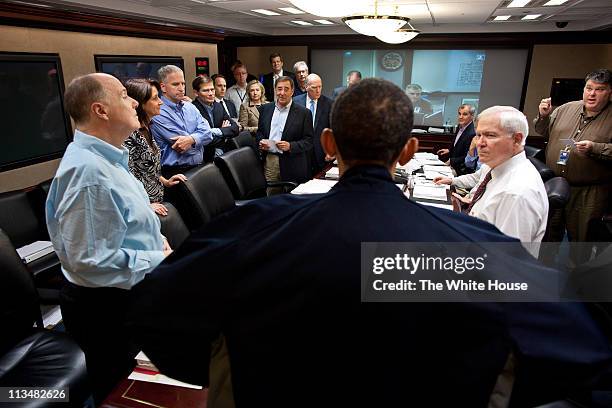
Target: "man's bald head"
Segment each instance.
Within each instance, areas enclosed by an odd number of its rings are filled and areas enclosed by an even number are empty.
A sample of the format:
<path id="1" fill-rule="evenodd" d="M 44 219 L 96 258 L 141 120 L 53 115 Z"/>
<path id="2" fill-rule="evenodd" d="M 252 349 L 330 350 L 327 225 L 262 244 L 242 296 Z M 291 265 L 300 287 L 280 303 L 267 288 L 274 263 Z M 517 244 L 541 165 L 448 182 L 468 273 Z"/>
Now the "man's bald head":
<path id="1" fill-rule="evenodd" d="M 106 100 L 106 86 L 114 81 L 119 82 L 117 79 L 110 75 L 102 73 L 94 73 L 78 77 L 72 80 L 68 86 L 64 95 L 65 105 L 67 111 L 77 125 L 88 122 L 91 110 L 91 106 L 94 102 L 98 102 Z"/>

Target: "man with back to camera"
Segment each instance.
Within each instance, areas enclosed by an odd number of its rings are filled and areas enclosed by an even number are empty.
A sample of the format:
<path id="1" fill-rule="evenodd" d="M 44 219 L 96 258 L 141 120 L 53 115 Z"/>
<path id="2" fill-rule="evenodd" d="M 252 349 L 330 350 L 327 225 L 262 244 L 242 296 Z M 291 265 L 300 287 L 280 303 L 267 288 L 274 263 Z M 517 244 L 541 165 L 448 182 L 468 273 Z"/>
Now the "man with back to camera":
<path id="1" fill-rule="evenodd" d="M 202 164 L 204 147 L 212 141 L 212 134 L 209 126 L 195 106 L 189 102 L 184 102 L 185 92 L 185 83 L 183 71 L 174 65 L 165 65 L 158 70 L 158 75 L 160 79 L 160 85 L 163 92 L 161 111 L 159 115 L 153 117 L 150 126 L 151 132 L 161 151 L 162 176 L 169 178 L 176 174 L 183 173 L 197 166 Z"/>
<path id="2" fill-rule="evenodd" d="M 334 99 L 347 89 L 349 87 L 357 83 L 362 80 L 362 75 L 360 71 L 354 70 L 350 70 L 352 71 L 349 71 L 346 78 L 347 84 L 346 86 L 342 86 L 335 88 L 332 95 L 332 99 Z"/>
<path id="3" fill-rule="evenodd" d="M 440 156 L 449 155 L 448 162 L 458 176 L 468 173 L 472 173 L 474 170 L 466 168 L 465 159 L 469 149 L 473 138 L 475 135 L 474 119 L 475 109 L 472 105 L 464 104 L 458 108 L 458 129 L 454 140 L 453 145 L 450 149 L 441 149 L 436 153 Z"/>
<path id="4" fill-rule="evenodd" d="M 479 152 L 479 160 L 486 165 L 485 170 L 480 172 L 481 177 L 477 188 L 466 210 L 468 214 L 491 223 L 508 235 L 516 238 L 525 243 L 538 243 L 542 241 L 546 228 L 548 213 L 548 197 L 542 180 L 537 170 L 525 155 L 524 148 L 528 132 L 528 124 L 526 116 L 512 106 L 495 106 L 485 110 L 479 114 L 477 122 L 476 144 Z M 471 179 L 470 175 L 463 175 L 453 182 L 448 178 L 435 178 L 434 183 L 462 185 L 459 181 Z M 532 253 L 537 256 L 540 247 L 534 246 Z"/>
<path id="5" fill-rule="evenodd" d="M 277 80 L 281 77 L 289 77 L 293 82 L 294 89 L 297 82 L 294 74 L 289 71 L 283 70 L 284 63 L 282 57 L 279 53 L 273 53 L 269 56 L 269 60 L 273 71 L 263 76 L 261 81 L 264 86 L 266 99 L 269 101 L 274 101 L 276 96 L 276 92 L 275 91 L 276 87 L 275 85 Z"/>
<path id="6" fill-rule="evenodd" d="M 99 403 L 131 368 L 135 354 L 125 327 L 125 317 L 132 287 L 163 260 L 171 251 L 167 243 L 160 233 L 160 222 L 149 206 L 149 198 L 142 184 L 130 174 L 128 164 L 128 151 L 122 144 L 132 132 L 140 127 L 136 112 L 137 102 L 128 96 L 125 88 L 117 79 L 107 74 L 97 73 L 75 78 L 68 87 L 64 96 L 66 108 L 76 125 L 74 141 L 68 146 L 51 185 L 46 202 L 46 218 L 49 234 L 59 258 L 66 281 L 61 293 L 61 310 L 65 327 L 84 351 L 95 400 Z"/>
<path id="7" fill-rule="evenodd" d="M 309 70 L 308 66 L 305 61 L 299 61 L 294 64 L 293 68 L 296 80 L 295 86 L 294 97 L 307 93 L 306 86 L 306 79 L 309 74 Z"/>
<path id="8" fill-rule="evenodd" d="M 551 219 L 551 231 L 554 240 L 562 240 L 566 228 L 570 241 L 587 241 L 595 239 L 590 235 L 589 224 L 594 220 L 601 219 L 602 215 L 610 210 L 610 195 L 612 191 L 612 112 L 609 101 L 612 96 L 612 70 L 600 69 L 586 75 L 582 100 L 567 103 L 553 110 L 550 98 L 543 99 L 539 106 L 539 113 L 534 122 L 536 132 L 548 138 L 548 144 L 546 150 L 546 163 L 557 175 L 565 178 L 571 186 L 570 199 L 563 210 L 557 212 Z M 577 261 L 585 260 L 581 256 Z"/>
<path id="9" fill-rule="evenodd" d="M 140 285 L 131 315 L 133 328 L 138 343 L 161 371 L 172 377 L 196 384 L 206 384 L 211 343 L 222 332 L 227 340 L 236 406 L 298 407 L 325 406 L 430 406 L 485 407 L 510 351 L 518 357 L 517 384 L 527 387 L 528 404 L 562 396 L 575 385 L 610 364 L 610 347 L 581 304 L 453 303 L 360 303 L 362 242 L 515 242 L 484 221 L 409 201 L 393 182 L 392 175 L 397 163 L 408 163 L 419 144 L 411 135 L 413 108 L 402 89 L 382 79 L 367 79 L 344 92 L 334 103 L 330 128 L 323 131 L 322 144 L 328 154 L 337 156 L 341 178 L 329 193 L 303 196 L 285 195 L 255 201 L 224 214 L 193 235 Z M 525 254 L 525 269 L 536 275 L 541 267 Z M 355 121 L 355 117 L 369 117 L 369 121 Z"/>
<path id="10" fill-rule="evenodd" d="M 270 182 L 279 181 L 305 182 L 310 178 L 309 157 L 312 148 L 313 128 L 311 111 L 296 103 L 292 103 L 292 99 L 294 83 L 290 77 L 281 77 L 276 80 L 276 102 L 265 104 L 260 107 L 260 114 L 256 136 L 259 150 L 262 152 L 264 160 L 264 168 L 266 180 Z M 268 195 L 278 194 L 283 191 L 279 188 L 268 188 Z"/>
<path id="11" fill-rule="evenodd" d="M 306 107 L 310 110 L 314 118 L 313 123 L 314 128 L 313 139 L 313 147 L 310 161 L 311 173 L 313 176 L 320 172 L 333 158 L 326 155 L 321 145 L 320 137 L 324 129 L 329 127 L 329 119 L 333 102 L 330 98 L 322 94 L 322 79 L 316 74 L 311 74 L 306 77 L 305 84 L 307 93 L 293 98 L 294 102 Z"/>
<path id="12" fill-rule="evenodd" d="M 239 132 L 238 124 L 232 120 L 223 108 L 221 104 L 215 101 L 215 90 L 212 78 L 199 76 L 192 81 L 192 87 L 196 95 L 193 104 L 210 126 L 213 137 L 213 141 L 204 148 L 203 163 L 211 163 L 216 156 L 222 155 L 227 139 L 237 136 Z"/>

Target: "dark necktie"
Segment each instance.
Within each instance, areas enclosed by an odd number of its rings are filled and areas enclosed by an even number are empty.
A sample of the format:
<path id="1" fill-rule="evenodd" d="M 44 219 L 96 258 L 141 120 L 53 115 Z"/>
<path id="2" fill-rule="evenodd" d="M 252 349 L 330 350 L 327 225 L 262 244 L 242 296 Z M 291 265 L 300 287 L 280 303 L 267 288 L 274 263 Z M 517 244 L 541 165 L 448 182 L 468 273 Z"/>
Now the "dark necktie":
<path id="1" fill-rule="evenodd" d="M 471 210 L 477 201 L 483 196 L 486 189 L 486 186 L 491 179 L 492 178 L 491 173 L 491 169 L 485 176 L 483 180 L 480 184 L 475 193 L 469 206 L 467 208 L 465 212 L 469 214 Z"/>

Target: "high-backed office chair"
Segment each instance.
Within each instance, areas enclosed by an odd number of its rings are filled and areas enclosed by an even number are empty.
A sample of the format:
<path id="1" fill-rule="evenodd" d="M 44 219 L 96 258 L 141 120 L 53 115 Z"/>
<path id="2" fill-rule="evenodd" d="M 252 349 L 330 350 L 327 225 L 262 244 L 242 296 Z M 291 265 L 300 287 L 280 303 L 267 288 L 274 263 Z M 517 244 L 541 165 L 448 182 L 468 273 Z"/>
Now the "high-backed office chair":
<path id="1" fill-rule="evenodd" d="M 545 162 L 545 153 L 544 149 L 538 148 L 533 146 L 525 145 L 524 147 L 525 153 L 527 157 L 533 157 L 543 162 Z"/>
<path id="2" fill-rule="evenodd" d="M 46 241 L 50 239 L 47 231 L 45 217 L 45 202 L 50 184 L 50 180 L 28 191 L 15 191 L 0 194 L 0 228 L 3 229 L 15 247 L 18 248 L 37 241 Z M 35 279 L 35 283 L 39 290 L 39 295 L 41 302 L 49 304 L 59 304 L 59 289 L 62 279 L 59 260 L 54 251 L 28 264 L 27 268 Z"/>
<path id="3" fill-rule="evenodd" d="M 179 247 L 189 235 L 189 230 L 185 224 L 180 214 L 174 205 L 168 202 L 164 202 L 163 205 L 168 209 L 168 213 L 165 217 L 158 214 L 161 224 L 161 232 L 167 239 L 172 249 L 175 249 Z"/>
<path id="4" fill-rule="evenodd" d="M 229 139 L 226 145 L 228 151 L 239 149 L 243 147 L 250 147 L 256 151 L 257 151 L 255 143 L 253 137 L 249 131 L 241 131 L 239 135 L 233 138 Z"/>
<path id="5" fill-rule="evenodd" d="M 253 149 L 246 147 L 230 151 L 222 156 L 215 158 L 215 163 L 221 171 L 233 195 L 236 200 L 248 200 L 266 196 L 266 187 L 284 187 L 289 190 L 294 188 L 299 184 L 291 182 L 266 182 L 262 166 Z"/>
<path id="6" fill-rule="evenodd" d="M 190 230 L 194 230 L 209 222 L 214 217 L 226 211 L 233 209 L 235 204 L 232 194 L 218 168 L 214 164 L 209 164 L 202 167 L 195 168 L 185 173 L 187 180 L 173 187 L 175 190 L 172 199 L 172 203 L 178 210 L 181 215 L 184 222 Z"/>
<path id="7" fill-rule="evenodd" d="M 542 179 L 545 183 L 552 178 L 556 176 L 553 170 L 546 166 L 546 164 L 538 159 L 537 158 L 528 156 L 528 158 L 534 166 L 538 171 Z"/>
<path id="8" fill-rule="evenodd" d="M 64 405 L 72 407 L 82 407 L 89 396 L 90 392 L 87 382 L 87 373 L 84 355 L 76 343 L 67 334 L 43 329 L 36 289 L 30 274 L 23 264 L 7 235 L 0 229 L 0 272 L 2 280 L 0 301 L 1 305 L 0 322 L 1 331 L 0 338 L 0 386 L 23 387 L 47 387 L 55 389 L 64 388 L 68 389 L 70 402 Z M 19 406 L 36 407 L 48 406 L 49 402 L 42 399 Z M 32 327 L 35 322 L 38 327 Z"/>
<path id="9" fill-rule="evenodd" d="M 562 177 L 554 177 L 544 182 L 544 184 L 548 198 L 549 206 L 548 221 L 546 231 L 542 241 L 547 242 L 559 242 L 564 238 L 562 237 L 553 236 L 552 232 L 550 229 L 551 219 L 557 216 L 556 213 L 563 210 L 563 209 L 569 200 L 570 194 L 570 186 L 566 179 Z"/>

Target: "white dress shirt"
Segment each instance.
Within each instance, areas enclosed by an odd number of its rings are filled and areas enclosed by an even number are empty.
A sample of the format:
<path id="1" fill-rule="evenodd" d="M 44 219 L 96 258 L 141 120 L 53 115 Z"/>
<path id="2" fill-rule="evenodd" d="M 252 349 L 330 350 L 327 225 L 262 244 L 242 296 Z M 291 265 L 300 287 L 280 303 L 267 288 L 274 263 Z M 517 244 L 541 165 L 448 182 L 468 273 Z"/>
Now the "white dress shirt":
<path id="1" fill-rule="evenodd" d="M 526 157 L 522 151 L 490 171 L 492 176 L 483 195 L 473 206 L 470 215 L 494 224 L 498 229 L 507 235 L 517 238 L 524 243 L 539 243 L 543 238 L 547 224 L 548 210 L 548 199 L 542 179 L 535 167 Z M 483 177 L 488 171 L 481 168 L 480 172 Z"/>
<path id="2" fill-rule="evenodd" d="M 244 102 L 248 103 L 249 99 L 246 88 L 241 88 L 238 84 L 234 84 L 229 88 L 227 89 L 225 98 L 231 101 L 234 105 L 236 109 L 236 112 L 239 112 L 241 106 Z"/>

